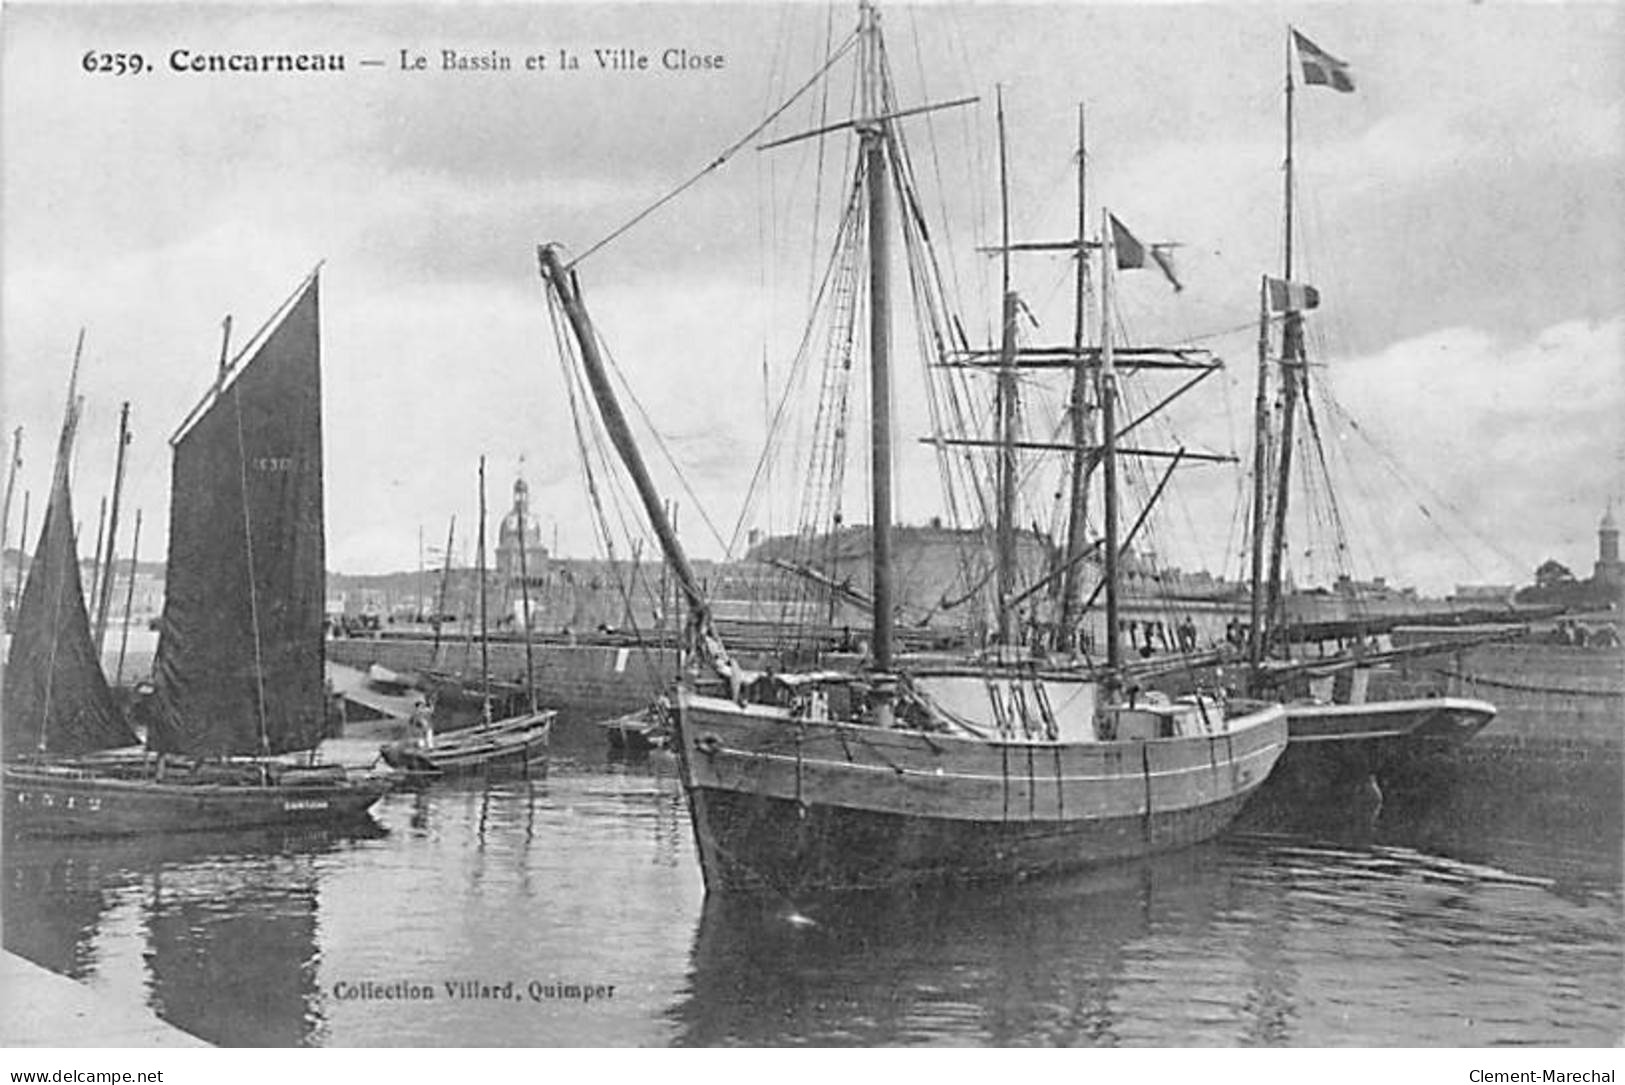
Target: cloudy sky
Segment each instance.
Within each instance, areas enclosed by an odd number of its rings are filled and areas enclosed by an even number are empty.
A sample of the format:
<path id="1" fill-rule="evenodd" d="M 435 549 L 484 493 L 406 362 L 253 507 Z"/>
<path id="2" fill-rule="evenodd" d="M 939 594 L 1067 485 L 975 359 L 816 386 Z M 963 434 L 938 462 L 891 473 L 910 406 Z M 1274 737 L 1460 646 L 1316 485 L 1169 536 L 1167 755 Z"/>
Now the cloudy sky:
<path id="1" fill-rule="evenodd" d="M 463 533 L 474 520 L 476 459 L 489 455 L 493 508 L 522 469 L 539 519 L 565 555 L 590 555 L 594 545 L 553 334 L 535 270 L 534 245 L 557 240 L 579 253 L 718 157 L 806 78 L 856 18 L 848 4 L 204 6 L 7 3 L 3 15 L 3 415 L 6 435 L 23 426 L 25 466 L 11 513 L 14 541 L 24 488 L 41 501 L 75 335 L 87 328 L 76 496 L 87 536 L 111 479 L 119 402 L 131 401 L 135 434 L 125 508 L 145 510 L 144 556 L 160 555 L 170 470 L 166 440 L 211 379 L 223 315 L 255 328 L 322 259 L 329 565 L 345 572 L 415 567 L 420 530 L 437 545 L 454 513 Z M 1150 274 L 1123 277 L 1122 324 L 1142 340 L 1199 339 L 1231 364 L 1176 423 L 1192 445 L 1246 456 L 1258 275 L 1280 269 L 1283 45 L 1289 22 L 1353 66 L 1355 94 L 1300 87 L 1298 271 L 1324 293 L 1311 338 L 1329 440 L 1355 572 L 1438 588 L 1471 581 L 1521 582 L 1548 555 L 1589 572 L 1602 509 L 1623 495 L 1625 37 L 1616 5 L 1488 3 L 1467 4 L 889 5 L 883 14 L 901 102 L 981 96 L 979 104 L 908 124 L 928 210 L 952 224 L 935 237 L 962 288 L 966 329 L 980 338 L 996 310 L 996 275 L 974 248 L 997 239 L 993 93 L 1001 85 L 1008 115 L 1013 219 L 1017 237 L 1065 236 L 1075 220 L 1072 155 L 1078 102 L 1087 108 L 1091 194 L 1147 239 L 1177 239 L 1186 290 L 1175 296 Z M 617 360 L 709 515 L 728 533 L 765 437 L 764 397 L 783 386 L 807 289 L 811 219 L 791 191 L 815 174 L 817 144 L 778 152 L 745 150 L 580 267 L 589 303 Z M 1182 486 L 1188 511 L 1158 545 L 1172 562 L 1235 573 L 1236 473 L 1210 467 Z M 342 74 L 205 74 L 173 70 L 175 54 L 305 52 L 346 57 Z M 1039 321 L 1033 342 L 1065 338 L 1067 267 L 1035 257 L 1017 265 L 1017 284 Z M 900 517 L 916 523 L 942 510 L 927 452 L 911 442 L 903 451 Z M 799 102 L 770 131 L 785 135 L 844 112 L 840 96 Z M 140 53 L 153 71 L 124 76 L 83 71 L 87 51 Z M 442 71 L 444 49 L 509 57 L 508 72 Z M 900 376 L 899 428 L 924 433 L 916 376 Z M 594 48 L 647 53 L 648 71 L 600 70 Z M 746 523 L 784 530 L 794 499 L 752 507 Z M 666 49 L 722 58 L 721 69 L 666 71 Z M 402 71 L 402 54 L 427 57 L 426 71 Z M 691 531 L 703 557 L 721 547 Z M 831 178 L 843 151 L 823 148 Z M 582 67 L 559 71 L 561 49 Z"/>

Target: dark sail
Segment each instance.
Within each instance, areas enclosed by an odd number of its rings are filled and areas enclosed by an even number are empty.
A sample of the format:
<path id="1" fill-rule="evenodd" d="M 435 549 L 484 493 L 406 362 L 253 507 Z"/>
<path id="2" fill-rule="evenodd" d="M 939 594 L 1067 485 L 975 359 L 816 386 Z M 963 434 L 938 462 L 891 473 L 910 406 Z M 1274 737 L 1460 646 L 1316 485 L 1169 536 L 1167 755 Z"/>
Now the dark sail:
<path id="1" fill-rule="evenodd" d="M 148 743 L 158 750 L 200 756 L 252 755 L 313 748 L 323 735 L 325 574 L 318 283 L 314 275 L 245 365 L 175 440 L 165 604 L 155 669 L 159 705 Z"/>
<path id="2" fill-rule="evenodd" d="M 38 752 L 74 755 L 135 744 L 139 741 L 117 710 L 92 643 L 73 534 L 73 519 L 66 467 L 72 428 L 71 420 L 64 430 L 50 499 L 17 614 L 5 673 L 3 711 L 3 751 L 7 759 Z"/>

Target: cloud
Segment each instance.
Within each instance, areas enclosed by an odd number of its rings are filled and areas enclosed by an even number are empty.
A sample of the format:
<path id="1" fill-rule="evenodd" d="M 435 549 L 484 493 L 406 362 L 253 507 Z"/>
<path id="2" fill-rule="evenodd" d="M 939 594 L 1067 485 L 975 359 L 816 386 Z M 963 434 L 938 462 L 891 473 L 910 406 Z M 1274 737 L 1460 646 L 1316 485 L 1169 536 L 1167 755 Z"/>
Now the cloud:
<path id="1" fill-rule="evenodd" d="M 1480 579 L 1507 583 L 1525 577 L 1547 555 L 1587 567 L 1594 523 L 1622 485 L 1618 420 L 1625 415 L 1625 320 L 1570 321 L 1548 327 L 1528 339 L 1509 340 L 1468 328 L 1445 329 L 1396 344 L 1372 356 L 1328 363 L 1322 378 L 1353 420 L 1328 418 L 1361 499 L 1376 507 L 1348 509 L 1362 521 L 1366 556 L 1384 563 L 1375 572 L 1438 589 L 1476 572 Z"/>

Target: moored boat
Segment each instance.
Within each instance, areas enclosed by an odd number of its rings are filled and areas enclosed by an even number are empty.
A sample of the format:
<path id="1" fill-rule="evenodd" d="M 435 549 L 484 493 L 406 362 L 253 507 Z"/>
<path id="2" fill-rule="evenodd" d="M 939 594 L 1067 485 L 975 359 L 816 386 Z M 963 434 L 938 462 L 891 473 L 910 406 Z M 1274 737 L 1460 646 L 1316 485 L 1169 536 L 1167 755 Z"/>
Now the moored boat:
<path id="1" fill-rule="evenodd" d="M 165 602 L 152 693 L 137 709 L 147 733 L 141 756 L 93 754 L 128 746 L 135 739 L 128 726 L 111 727 L 96 706 L 113 703 L 93 652 L 82 600 L 74 604 L 76 573 L 58 576 L 38 594 L 53 601 L 39 634 L 15 639 L 7 684 L 5 794 L 7 827 L 30 833 L 66 835 L 193 831 L 245 826 L 331 824 L 360 819 L 392 786 L 389 778 L 316 763 L 314 752 L 326 731 L 323 648 L 324 548 L 318 278 L 314 271 L 248 348 L 221 368 L 218 379 L 176 434 Z M 59 529 L 42 539 L 41 551 L 55 556 L 36 566 L 75 568 L 71 532 Z M 67 513 L 66 461 L 70 424 L 57 462 L 60 511 Z M 39 733 L 33 754 L 13 756 L 12 734 Z M 96 739 L 85 738 L 87 707 L 103 725 Z"/>
<path id="2" fill-rule="evenodd" d="M 380 746 L 380 755 L 389 766 L 414 776 L 434 776 L 475 772 L 504 767 L 524 767 L 546 753 L 557 712 L 549 709 L 471 726 L 443 735 L 436 735 L 431 742 L 418 738 L 408 738 Z"/>
<path id="3" fill-rule="evenodd" d="M 938 882 L 980 882 L 1016 879 L 1166 851 L 1212 838 L 1233 819 L 1248 796 L 1268 776 L 1285 743 L 1285 712 L 1277 705 L 1200 706 L 1195 703 L 1113 707 L 1098 722 L 1120 727 L 1118 739 L 1087 737 L 1056 741 L 1000 741 L 915 727 L 878 727 L 862 722 L 806 719 L 790 709 L 737 702 L 680 690 L 678 737 L 698 850 L 710 890 L 774 890 L 788 895 Z"/>
<path id="4" fill-rule="evenodd" d="M 1000 448 L 1000 639 L 987 655 L 956 669 L 916 666 L 896 651 L 890 544 L 891 507 L 889 225 L 894 184 L 903 196 L 902 228 L 909 246 L 924 245 L 923 205 L 911 193 L 899 118 L 943 107 L 898 110 L 885 75 L 877 14 L 865 4 L 855 42 L 862 72 L 860 118 L 809 135 L 851 128 L 859 137 L 836 264 L 848 275 L 834 301 L 847 321 L 867 313 L 871 410 L 872 627 L 868 653 L 859 670 L 752 672 L 738 665 L 717 634 L 710 603 L 695 576 L 616 397 L 575 272 L 553 245 L 538 249 L 542 277 L 569 337 L 561 337 L 561 353 L 575 359 L 689 608 L 693 669 L 679 679 L 672 729 L 707 891 L 806 894 L 941 882 L 1005 881 L 1160 852 L 1206 840 L 1220 832 L 1269 773 L 1286 745 L 1286 712 L 1280 705 L 1202 695 L 1176 700 L 1131 686 L 1118 643 L 1115 561 L 1120 549 L 1113 479 L 1115 370 L 1109 336 L 1098 351 L 1074 351 L 1101 379 L 1103 447 L 1064 446 L 1104 464 L 1107 658 L 1100 666 L 1049 674 L 1022 653 L 1009 554 L 1013 550 L 1016 435 L 1007 424 L 996 441 L 958 441 Z M 1071 250 L 1102 255 L 1102 328 L 1110 332 L 1109 282 L 1114 267 L 1144 266 L 1114 248 L 1136 242 L 1105 212 L 1098 240 L 1077 237 Z M 1015 295 L 1006 290 L 999 416 L 1013 419 Z M 856 338 L 847 324 L 830 337 L 847 351 Z M 867 277 L 850 254 L 866 249 Z M 938 348 L 951 352 L 952 336 L 938 336 Z M 829 426 L 843 440 L 844 420 Z"/>
<path id="5" fill-rule="evenodd" d="M 1295 279 L 1294 53 L 1306 85 L 1327 87 L 1336 94 L 1353 93 L 1355 86 L 1349 66 L 1289 27 L 1285 87 L 1284 248 L 1281 277 L 1263 276 L 1260 285 L 1251 531 L 1251 613 L 1246 646 L 1250 692 L 1287 701 L 1291 762 L 1329 766 L 1336 773 L 1372 774 L 1397 759 L 1420 756 L 1467 741 L 1495 719 L 1496 707 L 1485 701 L 1467 698 L 1368 700 L 1369 681 L 1376 666 L 1441 650 L 1421 645 L 1379 653 L 1369 649 L 1378 624 L 1357 619 L 1330 625 L 1322 634 L 1339 642 L 1336 652 L 1311 660 L 1293 661 L 1283 590 L 1288 548 L 1288 517 L 1295 448 L 1307 436 L 1317 454 L 1308 460 L 1325 470 L 1326 458 L 1310 397 L 1310 365 L 1306 347 L 1305 314 L 1319 307 L 1322 295 L 1315 287 Z M 1340 519 L 1336 520 L 1336 554 L 1349 551 Z M 1459 648 L 1459 638 L 1442 650 Z M 1320 482 L 1331 492 L 1329 477 Z"/>

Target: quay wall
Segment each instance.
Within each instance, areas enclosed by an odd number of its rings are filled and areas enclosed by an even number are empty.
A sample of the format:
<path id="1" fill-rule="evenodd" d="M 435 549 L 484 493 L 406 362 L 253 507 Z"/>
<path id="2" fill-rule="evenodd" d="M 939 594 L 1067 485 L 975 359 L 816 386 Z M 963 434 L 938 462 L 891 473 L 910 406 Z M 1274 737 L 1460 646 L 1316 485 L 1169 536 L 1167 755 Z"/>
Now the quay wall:
<path id="1" fill-rule="evenodd" d="M 540 702 L 561 711 L 561 723 L 607 719 L 645 707 L 653 698 L 669 688 L 678 671 L 677 651 L 670 648 L 652 648 L 634 644 L 624 645 L 533 644 L 534 667 Z M 437 659 L 432 640 L 385 637 L 377 638 L 337 638 L 326 643 L 328 660 L 363 670 L 374 664 L 398 672 L 435 670 L 476 676 L 481 668 L 478 648 L 468 653 L 463 645 L 442 646 Z M 492 641 L 488 647 L 491 674 L 494 679 L 524 682 L 526 674 L 525 645 L 521 642 Z"/>
<path id="2" fill-rule="evenodd" d="M 1481 644 L 1444 655 L 1413 661 L 1395 670 L 1388 692 L 1394 695 L 1442 694 L 1480 698 L 1497 706 L 1497 718 L 1482 738 L 1499 738 L 1511 745 L 1570 743 L 1619 750 L 1625 743 L 1625 651 L 1525 642 Z"/>
<path id="3" fill-rule="evenodd" d="M 1459 695 L 1485 700 L 1497 707 L 1497 717 L 1473 740 L 1436 758 L 1441 763 L 1416 765 L 1423 778 L 1448 779 L 1465 786 L 1477 783 L 1503 791 L 1550 793 L 1554 790 L 1585 797 L 1600 817 L 1619 820 L 1625 786 L 1625 652 L 1522 641 L 1481 645 L 1411 662 L 1396 670 L 1382 687 L 1373 682 L 1373 696 Z"/>

